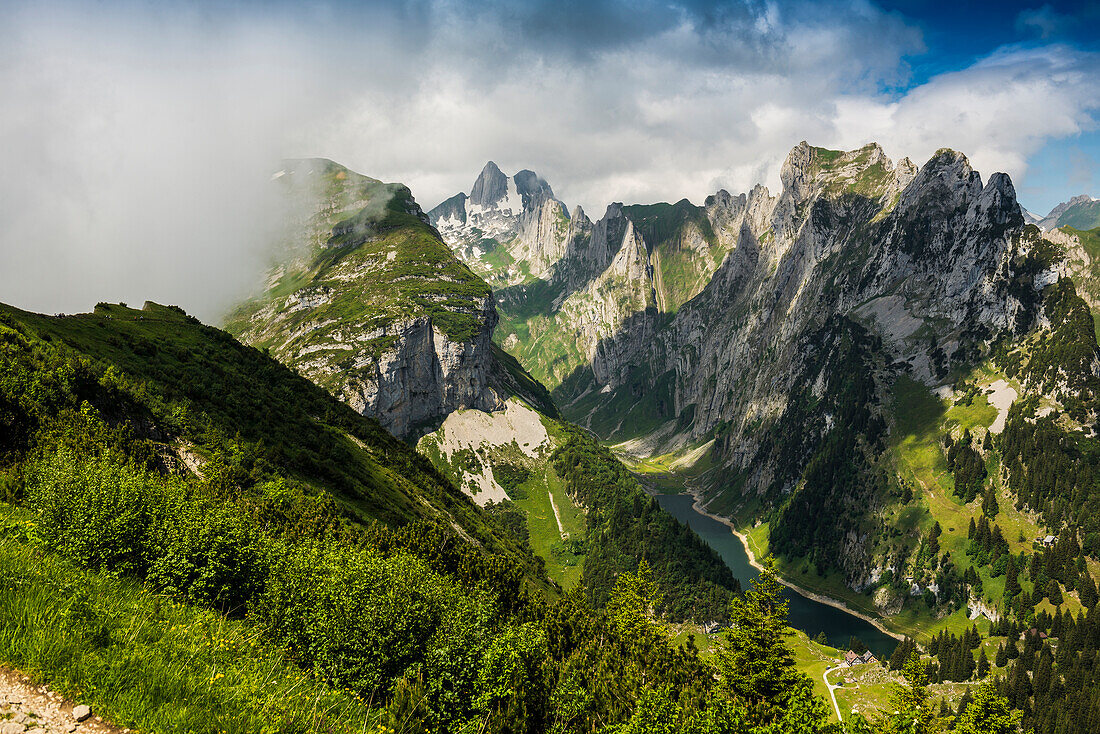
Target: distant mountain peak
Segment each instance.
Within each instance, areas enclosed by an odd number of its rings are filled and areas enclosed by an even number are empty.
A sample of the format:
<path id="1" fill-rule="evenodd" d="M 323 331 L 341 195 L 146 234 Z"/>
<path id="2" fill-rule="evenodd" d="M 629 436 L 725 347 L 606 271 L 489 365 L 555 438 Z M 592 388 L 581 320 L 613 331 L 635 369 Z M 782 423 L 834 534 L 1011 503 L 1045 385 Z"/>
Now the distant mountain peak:
<path id="1" fill-rule="evenodd" d="M 549 184 L 540 176 L 533 171 L 525 169 L 516 173 L 513 178 L 516 188 L 523 200 L 524 210 L 532 209 L 540 205 L 545 201 L 555 199 L 554 194 Z"/>
<path id="2" fill-rule="evenodd" d="M 1088 230 L 1100 226 L 1100 201 L 1087 194 L 1081 194 L 1073 197 L 1068 201 L 1060 203 L 1056 206 L 1044 217 L 1037 224 L 1044 230 L 1050 230 L 1064 226 L 1068 226 L 1082 230 Z"/>
<path id="3" fill-rule="evenodd" d="M 477 206 L 488 207 L 496 203 L 507 196 L 508 190 L 508 178 L 493 161 L 488 161 L 474 183 L 469 196 L 469 202 Z"/>

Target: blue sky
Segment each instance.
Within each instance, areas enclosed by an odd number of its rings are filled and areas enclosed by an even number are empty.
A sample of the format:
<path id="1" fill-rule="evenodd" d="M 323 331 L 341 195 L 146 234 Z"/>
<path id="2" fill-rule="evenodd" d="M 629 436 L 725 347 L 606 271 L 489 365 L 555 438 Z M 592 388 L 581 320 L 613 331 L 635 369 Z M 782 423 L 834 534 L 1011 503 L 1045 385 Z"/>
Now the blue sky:
<path id="1" fill-rule="evenodd" d="M 1011 174 L 1023 205 L 1040 214 L 1077 193 L 1100 195 L 1100 3 L 756 0 L 717 2 L 698 0 L 409 0 L 405 2 L 296 1 L 0 0 L 0 136 L 6 150 L 0 178 L 0 300 L 49 311 L 83 309 L 104 298 L 138 301 L 151 295 L 213 317 L 259 277 L 273 234 L 255 223 L 278 221 L 267 180 L 282 157 L 325 156 L 374 177 L 407 183 L 426 208 L 469 186 L 487 159 L 509 172 L 530 167 L 546 177 L 560 198 L 598 218 L 611 201 L 702 200 L 720 187 L 738 193 L 761 181 L 776 191 L 783 159 L 798 141 L 847 150 L 876 140 L 895 161 L 906 155 L 920 166 L 941 146 L 963 151 L 986 179 L 997 170 Z"/>
<path id="2" fill-rule="evenodd" d="M 926 48 L 925 52 L 912 54 L 906 60 L 912 68 L 912 84 L 920 84 L 939 74 L 966 68 L 1001 48 L 1014 46 L 1032 48 L 1063 44 L 1071 48 L 1094 53 L 1100 50 L 1100 3 L 1092 2 L 1045 3 L 975 2 L 922 2 L 918 0 L 901 0 L 882 3 L 883 7 L 900 13 L 921 29 Z M 1084 193 L 1100 196 L 1100 135 L 1094 130 L 1051 139 L 1027 159 L 1027 172 L 1015 180 L 1022 203 L 1041 214 L 1074 195 Z"/>

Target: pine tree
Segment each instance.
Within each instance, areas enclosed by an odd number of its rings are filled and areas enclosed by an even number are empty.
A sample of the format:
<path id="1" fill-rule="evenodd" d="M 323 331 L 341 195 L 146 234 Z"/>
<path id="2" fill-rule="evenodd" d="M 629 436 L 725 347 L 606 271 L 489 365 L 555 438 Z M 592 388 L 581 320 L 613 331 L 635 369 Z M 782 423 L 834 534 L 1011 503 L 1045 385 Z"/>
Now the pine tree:
<path id="1" fill-rule="evenodd" d="M 1045 695 L 1050 689 L 1052 678 L 1053 657 L 1048 646 L 1044 646 L 1037 665 L 1034 676 L 1033 684 L 1036 695 Z"/>
<path id="2" fill-rule="evenodd" d="M 1077 586 L 1078 593 L 1082 604 L 1085 608 L 1090 610 L 1097 604 L 1097 588 L 1095 582 L 1087 570 L 1080 575 Z"/>
<path id="3" fill-rule="evenodd" d="M 994 519 L 999 512 L 999 506 L 995 491 L 992 487 L 988 487 L 984 494 L 982 504 L 982 511 L 984 516 Z"/>
<path id="4" fill-rule="evenodd" d="M 1009 598 L 1013 597 L 1021 591 L 1021 589 L 1018 578 L 1018 573 L 1014 557 L 1009 555 L 1005 569 L 1006 579 L 1004 595 Z"/>
<path id="5" fill-rule="evenodd" d="M 911 637 L 906 637 L 900 642 L 899 642 L 890 658 L 888 666 L 890 670 L 901 670 L 910 656 L 912 655 L 916 648 L 916 643 Z"/>
<path id="6" fill-rule="evenodd" d="M 968 687 L 961 698 L 955 713 L 957 717 L 961 717 L 965 711 L 967 707 L 973 700 L 969 687 Z"/>
<path id="7" fill-rule="evenodd" d="M 1001 643 L 995 656 L 994 664 L 999 668 L 1002 668 L 1007 665 L 1008 659 L 1006 647 L 1005 643 Z"/>
<path id="8" fill-rule="evenodd" d="M 990 539 L 990 547 L 994 556 L 999 556 L 1003 553 L 1008 551 L 1008 545 L 999 526 L 994 523 Z"/>
<path id="9" fill-rule="evenodd" d="M 1057 606 L 1063 604 L 1063 597 L 1060 586 L 1057 580 L 1051 579 L 1047 588 L 1047 595 L 1051 602 L 1053 604 Z"/>
<path id="10" fill-rule="evenodd" d="M 976 531 L 976 525 L 973 517 L 971 517 L 969 522 L 968 531 L 968 539 L 972 540 L 975 539 Z"/>
<path id="11" fill-rule="evenodd" d="M 984 684 L 977 687 L 972 701 L 967 706 L 959 718 L 954 731 L 960 734 L 1015 734 L 1020 728 L 1022 717 L 1022 711 L 1012 711 L 1008 700 L 999 694 L 992 685 Z"/>
<path id="12" fill-rule="evenodd" d="M 803 676 L 797 672 L 792 652 L 786 643 L 786 637 L 794 634 L 787 625 L 787 604 L 774 565 L 774 560 L 770 556 L 764 559 L 764 566 L 751 588 L 740 597 L 735 597 L 730 607 L 730 628 L 724 645 L 718 649 L 717 660 L 723 688 L 731 698 L 739 699 L 749 706 L 758 721 L 767 721 L 775 718 L 795 685 Z"/>
<path id="13" fill-rule="evenodd" d="M 929 699 L 927 689 L 928 679 L 917 655 L 914 651 L 903 666 L 903 675 L 906 685 L 894 684 L 890 696 L 891 709 L 895 712 L 884 721 L 883 731 L 889 734 L 932 734 L 935 730 L 935 717 L 932 703 Z"/>
<path id="14" fill-rule="evenodd" d="M 983 649 L 980 654 L 977 664 L 976 673 L 978 678 L 981 679 L 985 678 L 989 674 L 990 668 L 990 663 L 984 649 Z"/>

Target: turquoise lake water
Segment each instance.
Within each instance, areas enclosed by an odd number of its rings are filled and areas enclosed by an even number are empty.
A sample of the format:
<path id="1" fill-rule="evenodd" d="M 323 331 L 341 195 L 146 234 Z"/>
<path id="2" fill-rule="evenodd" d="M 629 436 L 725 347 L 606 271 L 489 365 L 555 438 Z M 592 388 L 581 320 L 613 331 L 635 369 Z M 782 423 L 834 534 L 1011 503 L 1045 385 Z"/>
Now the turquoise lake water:
<path id="1" fill-rule="evenodd" d="M 824 632 L 830 646 L 846 650 L 850 637 L 857 636 L 880 660 L 891 655 L 898 641 L 866 621 L 835 607 L 814 601 L 787 589 L 789 605 L 789 624 L 813 637 Z M 720 555 L 744 588 L 748 587 L 758 574 L 758 570 L 752 566 L 744 546 L 726 525 L 696 511 L 693 506 L 694 500 L 690 495 L 658 495 L 657 499 L 662 507 L 678 520 L 692 528 Z"/>

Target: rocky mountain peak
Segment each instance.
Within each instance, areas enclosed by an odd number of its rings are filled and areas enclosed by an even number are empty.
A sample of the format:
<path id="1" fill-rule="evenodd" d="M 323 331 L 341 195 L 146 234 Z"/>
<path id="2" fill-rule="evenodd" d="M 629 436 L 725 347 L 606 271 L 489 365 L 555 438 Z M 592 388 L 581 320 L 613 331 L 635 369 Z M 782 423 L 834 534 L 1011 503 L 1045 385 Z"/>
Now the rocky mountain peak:
<path id="1" fill-rule="evenodd" d="M 809 185 L 812 175 L 811 168 L 815 150 L 806 141 L 802 141 L 790 151 L 781 168 L 780 177 L 785 193 L 789 193 L 796 201 L 802 201 L 810 196 Z"/>
<path id="2" fill-rule="evenodd" d="M 469 196 L 470 203 L 484 207 L 490 206 L 507 196 L 508 178 L 493 161 L 488 161 L 475 181 Z"/>
<path id="3" fill-rule="evenodd" d="M 981 195 L 981 208 L 991 213 L 993 221 L 998 224 L 1005 225 L 1019 226 L 1023 224 L 1023 212 L 1017 201 L 1015 189 L 1010 177 L 1005 173 L 1000 172 L 992 174 Z"/>
<path id="4" fill-rule="evenodd" d="M 903 157 L 897 164 L 895 170 L 899 188 L 904 189 L 916 176 L 919 170 L 909 157 Z"/>
<path id="5" fill-rule="evenodd" d="M 532 210 L 541 206 L 545 201 L 554 200 L 554 194 L 549 184 L 541 177 L 533 171 L 525 169 L 516 173 L 513 179 L 516 189 L 522 198 L 524 212 Z"/>
<path id="6" fill-rule="evenodd" d="M 902 194 L 901 203 L 906 206 L 918 200 L 931 205 L 934 198 L 940 200 L 953 199 L 960 195 L 975 196 L 981 192 L 982 186 L 980 174 L 972 169 L 966 156 L 956 151 L 948 149 L 940 149 L 917 173 Z"/>
<path id="7" fill-rule="evenodd" d="M 440 204 L 429 213 L 429 216 L 437 226 L 443 227 L 441 220 L 445 220 L 453 226 L 457 224 L 465 224 L 466 220 L 466 209 L 465 204 L 468 198 L 465 193 L 460 193 L 451 197 Z"/>
<path id="8" fill-rule="evenodd" d="M 922 173 L 933 175 L 944 175 L 967 179 L 976 174 L 966 156 L 961 152 L 948 148 L 941 148 L 935 152 L 922 169 Z"/>
<path id="9" fill-rule="evenodd" d="M 1036 223 L 1043 229 L 1048 231 L 1062 226 L 1070 226 L 1076 229 L 1087 230 L 1100 226 L 1100 200 L 1091 197 L 1083 194 L 1072 197 L 1069 201 L 1058 204 L 1044 217 L 1036 219 Z"/>

